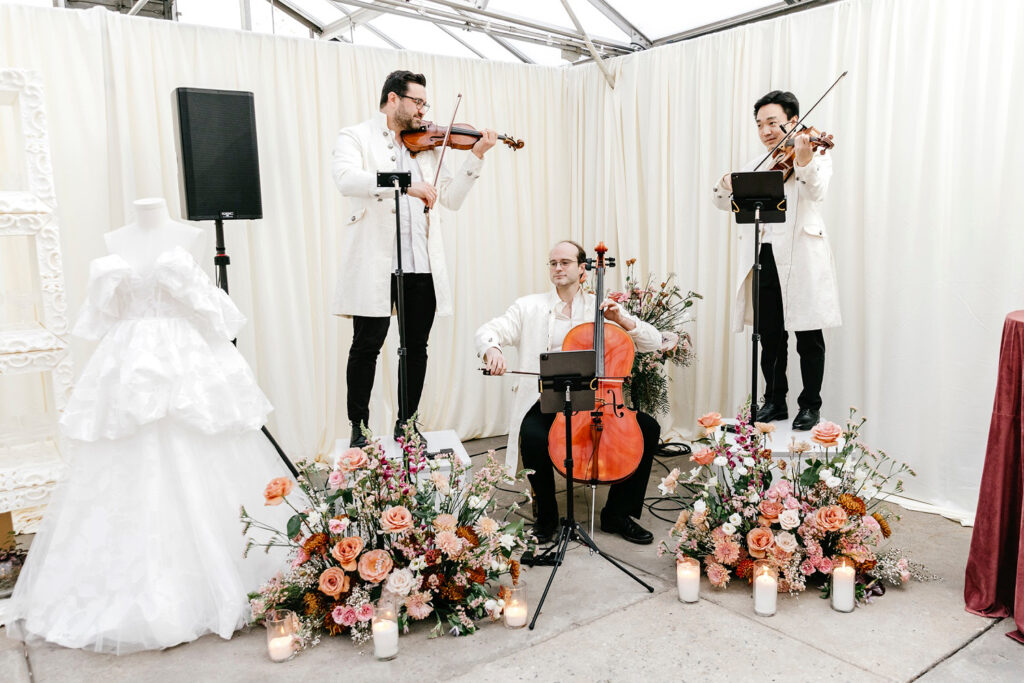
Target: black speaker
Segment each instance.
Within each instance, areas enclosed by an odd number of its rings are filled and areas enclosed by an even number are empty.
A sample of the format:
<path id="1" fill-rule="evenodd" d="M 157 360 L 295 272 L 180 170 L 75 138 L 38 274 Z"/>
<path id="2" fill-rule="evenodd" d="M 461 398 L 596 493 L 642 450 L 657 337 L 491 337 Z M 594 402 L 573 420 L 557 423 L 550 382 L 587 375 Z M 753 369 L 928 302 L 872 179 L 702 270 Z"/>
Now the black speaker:
<path id="1" fill-rule="evenodd" d="M 176 88 L 175 93 L 179 169 L 184 189 L 183 214 L 190 220 L 237 219 L 262 219 L 262 206 L 253 92 L 184 88 Z"/>

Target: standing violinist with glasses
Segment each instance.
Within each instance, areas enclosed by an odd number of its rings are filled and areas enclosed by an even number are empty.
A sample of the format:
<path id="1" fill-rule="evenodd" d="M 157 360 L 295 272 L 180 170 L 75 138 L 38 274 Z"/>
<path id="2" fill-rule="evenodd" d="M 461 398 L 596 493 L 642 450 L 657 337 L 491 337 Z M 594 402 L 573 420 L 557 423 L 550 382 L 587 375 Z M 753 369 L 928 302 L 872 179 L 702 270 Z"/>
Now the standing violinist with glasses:
<path id="1" fill-rule="evenodd" d="M 803 387 L 798 399 L 798 412 L 791 426 L 798 431 L 809 430 L 819 422 L 822 400 L 820 395 L 825 365 L 825 345 L 822 329 L 841 326 L 836 270 L 821 211 L 832 173 L 832 161 L 828 153 L 815 154 L 812 138 L 805 134 L 793 134 L 791 150 L 793 171 L 785 183 L 787 212 L 785 223 L 762 225 L 760 256 L 759 309 L 760 363 L 765 382 L 764 403 L 756 409 L 755 420 L 763 422 L 788 419 L 787 376 L 788 331 L 795 333 Z M 799 102 L 792 93 L 775 90 L 763 96 L 754 105 L 755 120 L 761 142 L 768 151 L 775 148 L 799 119 Z M 738 281 L 733 310 L 733 331 L 742 332 L 745 324 L 752 324 L 751 290 L 753 258 L 751 226 L 742 225 L 737 232 Z M 722 210 L 732 210 L 731 200 L 732 188 L 730 174 L 726 174 L 713 186 L 713 202 Z M 763 157 L 758 157 L 743 167 L 743 171 L 753 171 Z"/>
<path id="2" fill-rule="evenodd" d="M 480 175 L 484 154 L 496 144 L 497 133 L 484 129 L 460 170 L 453 175 L 445 168 L 436 174 L 442 151 L 434 149 L 412 155 L 403 143 L 401 133 L 419 128 L 428 109 L 425 76 L 402 70 L 389 73 L 382 89 L 379 112 L 368 120 L 340 131 L 333 151 L 332 176 L 341 194 L 349 198 L 349 211 L 343 216 L 342 259 L 332 313 L 353 318 L 353 338 L 347 366 L 347 413 L 352 426 L 352 446 L 366 445 L 360 427 L 369 421 L 369 405 L 377 358 L 385 340 L 397 295 L 397 253 L 394 190 L 377 187 L 377 171 L 411 171 L 412 182 L 400 199 L 400 211 L 408 367 L 408 412 L 395 422 L 395 437 L 400 434 L 402 424 L 417 411 L 426 371 L 428 337 L 436 314 L 444 316 L 452 314 L 452 300 L 439 214 L 425 212 L 437 203 L 457 211 Z"/>
<path id="3" fill-rule="evenodd" d="M 549 253 L 548 273 L 555 290 L 518 298 L 504 314 L 489 321 L 478 329 L 475 336 L 475 347 L 491 375 L 503 375 L 508 370 L 502 349 L 516 346 L 522 372 L 538 372 L 540 353 L 561 351 L 566 334 L 578 324 L 594 322 L 595 296 L 582 290 L 581 284 L 585 277 L 586 252 L 576 242 L 564 241 L 555 245 Z M 559 515 L 555 492 L 554 469 L 548 451 L 548 434 L 556 415 L 541 413 L 537 377 L 522 376 L 513 388 L 515 395 L 510 415 L 506 467 L 515 470 L 521 448 L 523 466 L 534 471 L 529 477 L 537 506 L 534 534 L 540 543 L 550 541 L 558 528 Z M 619 534 L 628 541 L 640 544 L 650 544 L 654 536 L 631 518 L 640 518 L 654 454 L 659 444 L 660 426 L 653 417 L 637 411 L 636 416 L 643 435 L 643 454 L 637 469 L 630 477 L 610 487 L 607 503 L 601 513 L 601 531 Z M 639 352 L 659 350 L 662 344 L 661 333 L 651 325 L 632 316 L 611 299 L 607 297 L 601 304 L 605 320 L 624 328 Z"/>

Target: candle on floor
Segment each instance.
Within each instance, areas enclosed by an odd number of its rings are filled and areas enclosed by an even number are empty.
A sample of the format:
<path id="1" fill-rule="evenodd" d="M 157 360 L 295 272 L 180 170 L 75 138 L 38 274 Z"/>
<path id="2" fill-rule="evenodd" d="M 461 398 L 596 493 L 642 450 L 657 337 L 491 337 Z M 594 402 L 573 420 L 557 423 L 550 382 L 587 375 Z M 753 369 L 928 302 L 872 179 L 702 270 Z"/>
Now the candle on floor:
<path id="1" fill-rule="evenodd" d="M 856 570 L 851 559 L 846 557 L 842 557 L 837 559 L 833 567 L 831 593 L 831 605 L 834 610 L 845 613 L 852 612 L 855 607 Z"/>
<path id="2" fill-rule="evenodd" d="M 266 619 L 268 655 L 272 661 L 277 662 L 287 661 L 293 657 L 297 651 L 296 630 L 296 622 L 294 613 L 288 610 L 271 610 L 267 615 Z"/>
<path id="3" fill-rule="evenodd" d="M 528 614 L 528 607 L 525 583 L 521 580 L 517 585 L 510 587 L 510 594 L 506 601 L 504 609 L 505 625 L 509 628 L 520 628 L 526 626 Z"/>
<path id="4" fill-rule="evenodd" d="M 378 602 L 375 608 L 372 624 L 372 629 L 375 657 L 379 660 L 384 661 L 392 659 L 398 655 L 398 643 L 399 633 L 397 619 L 397 611 L 392 597 L 386 594 Z"/>
<path id="5" fill-rule="evenodd" d="M 756 614 L 760 616 L 772 616 L 776 613 L 778 587 L 777 570 L 767 562 L 762 560 L 755 563 L 754 572 L 753 590 L 754 608 Z"/>
<path id="6" fill-rule="evenodd" d="M 677 589 L 680 602 L 691 603 L 697 602 L 699 598 L 700 578 L 700 562 L 693 558 L 687 557 L 677 561 Z"/>

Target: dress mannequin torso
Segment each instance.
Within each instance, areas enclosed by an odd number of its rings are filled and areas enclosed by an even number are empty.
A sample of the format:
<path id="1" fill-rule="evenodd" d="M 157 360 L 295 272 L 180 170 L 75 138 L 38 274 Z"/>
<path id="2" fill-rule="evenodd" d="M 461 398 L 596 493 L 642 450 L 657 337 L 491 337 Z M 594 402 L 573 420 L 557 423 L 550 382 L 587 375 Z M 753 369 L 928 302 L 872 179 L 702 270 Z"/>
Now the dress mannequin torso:
<path id="1" fill-rule="evenodd" d="M 133 269 L 149 267 L 159 255 L 176 247 L 181 247 L 197 258 L 203 235 L 203 230 L 172 220 L 169 216 L 165 200 L 161 198 L 147 198 L 137 200 L 133 203 L 136 209 L 136 221 L 105 234 L 105 241 L 109 253 L 118 255 L 125 259 Z"/>

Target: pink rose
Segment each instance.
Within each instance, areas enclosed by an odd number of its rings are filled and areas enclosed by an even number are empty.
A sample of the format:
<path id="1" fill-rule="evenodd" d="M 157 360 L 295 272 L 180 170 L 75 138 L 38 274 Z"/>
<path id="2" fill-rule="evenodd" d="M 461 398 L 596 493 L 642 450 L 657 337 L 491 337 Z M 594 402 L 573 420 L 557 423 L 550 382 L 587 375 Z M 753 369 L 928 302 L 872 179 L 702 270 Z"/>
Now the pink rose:
<path id="1" fill-rule="evenodd" d="M 400 533 L 410 529 L 413 525 L 412 515 L 406 507 L 402 506 L 394 506 L 386 509 L 382 515 L 381 524 L 381 528 L 388 533 Z"/>
<path id="2" fill-rule="evenodd" d="M 794 509 L 785 509 L 780 514 L 778 518 L 778 522 L 783 529 L 788 530 L 794 529 L 800 525 L 800 519 L 798 511 Z"/>
<path id="3" fill-rule="evenodd" d="M 350 448 L 340 455 L 338 461 L 338 467 L 342 472 L 349 473 L 366 466 L 368 462 L 366 454 L 362 449 L 356 448 Z"/>
<path id="4" fill-rule="evenodd" d="M 366 581 L 370 583 L 377 584 L 384 580 L 393 567 L 393 561 L 390 555 L 384 550 L 376 549 L 365 552 L 358 562 L 358 571 L 360 576 Z"/>
<path id="5" fill-rule="evenodd" d="M 815 524 L 819 529 L 828 532 L 840 531 L 847 519 L 847 514 L 843 508 L 837 505 L 830 505 L 818 509 L 813 515 Z"/>
<path id="6" fill-rule="evenodd" d="M 356 558 L 363 549 L 364 545 L 364 541 L 360 536 L 342 538 L 331 550 L 331 554 L 347 572 L 356 570 Z"/>
<path id="7" fill-rule="evenodd" d="M 328 526 L 330 534 L 338 535 L 344 532 L 348 526 L 348 518 L 342 519 L 333 518 L 328 521 Z"/>
<path id="8" fill-rule="evenodd" d="M 767 552 L 774 544 L 774 536 L 771 531 L 764 527 L 756 527 L 747 534 L 747 539 L 748 551 L 751 556 L 758 559 L 764 558 Z"/>
<path id="9" fill-rule="evenodd" d="M 821 422 L 812 429 L 812 440 L 827 448 L 838 446 L 838 440 L 842 433 L 840 427 L 834 423 L 830 422 Z"/>
<path id="10" fill-rule="evenodd" d="M 272 480 L 268 483 L 264 491 L 265 501 L 265 505 L 272 506 L 281 504 L 286 496 L 292 492 L 294 485 L 291 479 L 284 477 L 280 477 Z"/>
<path id="11" fill-rule="evenodd" d="M 328 477 L 328 483 L 329 487 L 332 491 L 341 488 L 345 482 L 345 474 L 340 470 L 333 470 Z"/>
<path id="12" fill-rule="evenodd" d="M 690 456 L 690 460 L 695 463 L 702 466 L 711 464 L 715 458 L 715 454 L 713 450 L 709 448 L 706 448 Z"/>
<path id="13" fill-rule="evenodd" d="M 784 508 L 789 509 L 796 510 L 800 508 L 800 503 L 798 499 L 791 495 L 787 495 L 784 502 Z"/>
<path id="14" fill-rule="evenodd" d="M 900 573 L 900 579 L 902 583 L 907 583 L 911 579 L 911 575 L 908 571 L 904 571 Z"/>
<path id="15" fill-rule="evenodd" d="M 372 603 L 365 603 L 356 608 L 356 613 L 357 617 L 360 622 L 368 622 L 374 617 L 374 607 Z"/>
<path id="16" fill-rule="evenodd" d="M 786 479 L 783 479 L 771 485 L 771 486 L 766 493 L 766 497 L 773 499 L 781 499 L 791 495 L 792 491 L 792 485 L 790 481 Z"/>
<path id="17" fill-rule="evenodd" d="M 815 564 L 809 559 L 807 559 L 802 562 L 800 566 L 800 570 L 805 576 L 809 576 L 815 572 Z"/>
<path id="18" fill-rule="evenodd" d="M 296 556 L 293 561 L 291 565 L 292 568 L 296 568 L 300 566 L 310 559 L 310 556 L 307 551 L 303 548 L 299 548 Z"/>
<path id="19" fill-rule="evenodd" d="M 347 608 L 342 605 L 338 605 L 332 610 L 331 614 L 332 620 L 337 624 L 341 625 L 344 612 Z"/>
<path id="20" fill-rule="evenodd" d="M 722 424 L 721 416 L 720 413 L 712 412 L 704 415 L 698 419 L 698 424 L 708 430 L 714 429 Z"/>
<path id="21" fill-rule="evenodd" d="M 824 574 L 831 574 L 833 567 L 833 563 L 831 559 L 826 557 L 822 557 L 818 563 L 818 569 Z"/>
<path id="22" fill-rule="evenodd" d="M 342 608 L 340 624 L 346 627 L 352 627 L 358 620 L 358 616 L 356 610 L 350 606 L 346 606 Z"/>
<path id="23" fill-rule="evenodd" d="M 618 303 L 620 303 L 628 299 L 628 295 L 623 292 L 614 291 L 616 292 L 611 292 L 606 296 L 610 299 Z"/>
<path id="24" fill-rule="evenodd" d="M 768 500 L 762 500 L 759 505 L 759 509 L 766 519 L 773 523 L 776 521 L 783 510 L 783 505 L 779 502 Z"/>
<path id="25" fill-rule="evenodd" d="M 321 574 L 319 580 L 319 588 L 321 592 L 333 598 L 337 598 L 340 594 L 348 591 L 350 583 L 349 577 L 345 574 L 343 570 L 337 567 L 330 567 Z"/>

